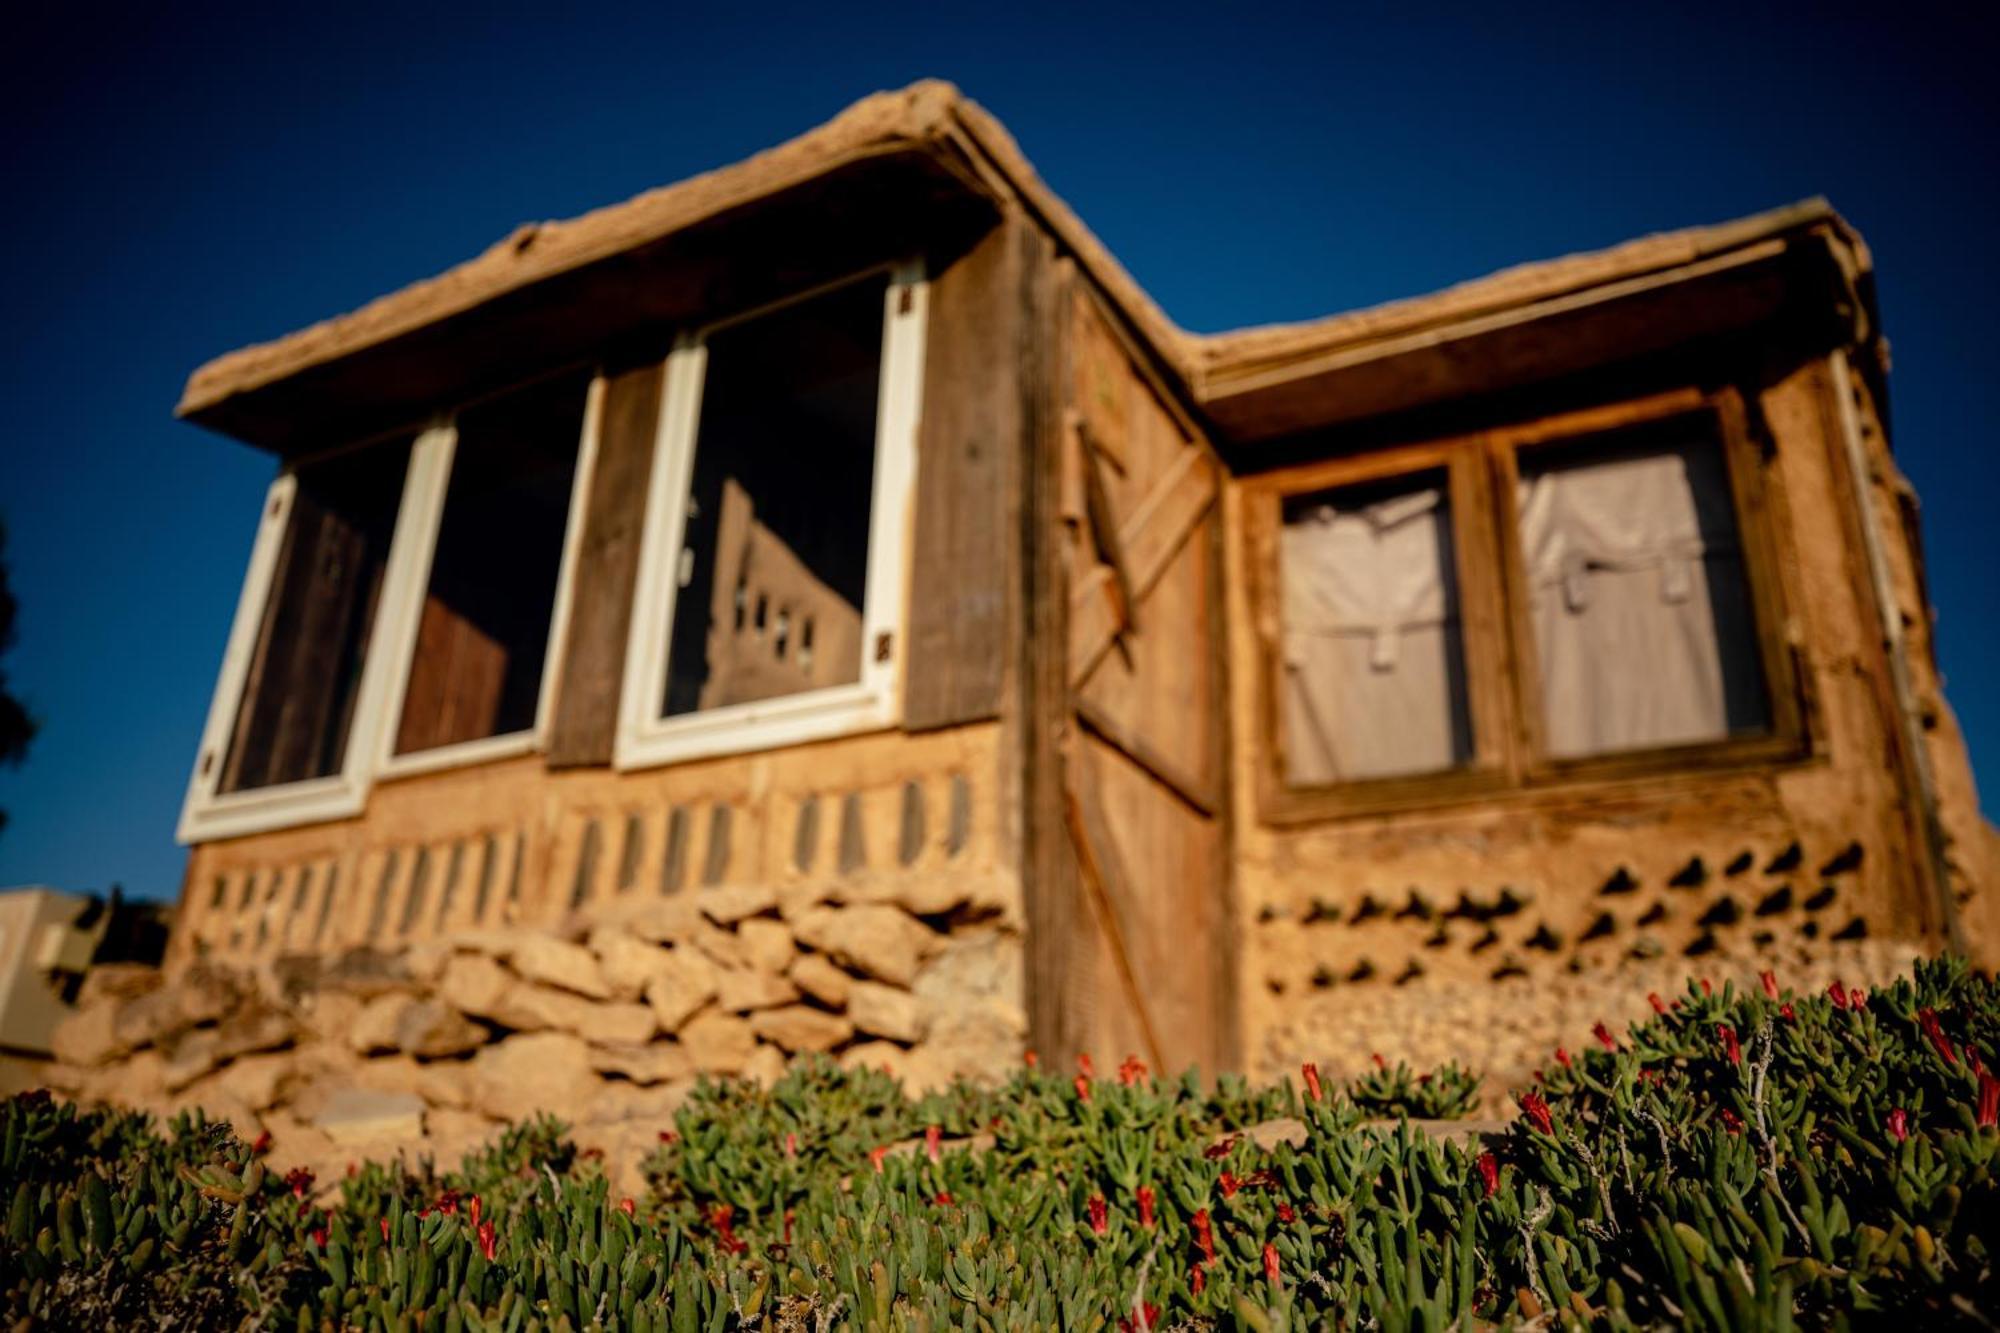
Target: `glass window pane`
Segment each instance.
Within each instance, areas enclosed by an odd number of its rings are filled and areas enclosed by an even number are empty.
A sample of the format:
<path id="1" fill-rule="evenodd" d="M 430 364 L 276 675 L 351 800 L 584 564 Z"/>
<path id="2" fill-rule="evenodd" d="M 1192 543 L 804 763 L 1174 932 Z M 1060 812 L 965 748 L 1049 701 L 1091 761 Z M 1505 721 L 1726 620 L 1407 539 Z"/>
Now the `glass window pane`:
<path id="1" fill-rule="evenodd" d="M 886 278 L 858 282 L 715 333 L 708 341 L 706 373 L 676 586 L 663 714 L 670 716 L 856 682 L 860 678 L 861 640 L 871 508 Z"/>
<path id="2" fill-rule="evenodd" d="M 397 754 L 529 730 L 534 724 L 552 620 L 589 377 L 580 373 L 540 382 L 464 410 L 456 420 L 457 440 L 397 736 Z"/>
<path id="3" fill-rule="evenodd" d="M 1725 457 L 1707 422 L 1682 419 L 1586 443 L 1529 450 L 1520 455 L 1520 521 L 1549 753 L 1567 757 L 1707 741 L 1769 730 L 1769 713 Z"/>
<path id="4" fill-rule="evenodd" d="M 226 793 L 333 775 L 341 769 L 410 453 L 409 439 L 356 450 L 298 468 L 294 498 L 217 788 Z"/>
<path id="5" fill-rule="evenodd" d="M 1282 665 L 1279 716 L 1285 775 L 1293 784 L 1310 785 L 1442 771 L 1467 763 L 1472 754 L 1448 487 L 1443 474 L 1428 474 L 1292 497 L 1284 507 L 1280 554 Z"/>

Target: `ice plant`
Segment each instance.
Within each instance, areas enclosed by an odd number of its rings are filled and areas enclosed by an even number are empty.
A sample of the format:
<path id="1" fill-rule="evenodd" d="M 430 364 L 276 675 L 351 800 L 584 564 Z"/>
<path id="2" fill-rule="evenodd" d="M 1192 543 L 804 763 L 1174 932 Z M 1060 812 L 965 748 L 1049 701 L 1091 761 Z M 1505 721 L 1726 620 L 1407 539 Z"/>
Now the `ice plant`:
<path id="1" fill-rule="evenodd" d="M 1957 1055 L 1953 1044 L 1945 1034 L 1935 1010 L 1931 1008 L 1925 1007 L 1918 1010 L 1917 1017 L 1921 1028 L 1925 1036 L 1938 1051 L 1948 1065 L 1957 1064 Z"/>
<path id="2" fill-rule="evenodd" d="M 1484 1198 L 1492 1198 L 1498 1191 L 1498 1166 L 1497 1159 L 1492 1151 L 1484 1151 L 1476 1160 L 1476 1166 L 1482 1182 Z"/>
<path id="3" fill-rule="evenodd" d="M 1090 1055 L 1086 1052 L 1081 1054 L 1077 1058 L 1077 1065 L 1080 1078 L 1090 1079 L 1095 1077 L 1094 1064 Z"/>
<path id="4" fill-rule="evenodd" d="M 1793 1005 L 1789 1001 L 1780 1006 L 1780 1015 L 1788 1021 L 1795 1021 L 1796 1015 Z"/>
<path id="5" fill-rule="evenodd" d="M 1243 1182 L 1231 1172 L 1223 1171 L 1219 1179 L 1219 1187 L 1224 1200 L 1232 1198 L 1241 1189 Z"/>
<path id="6" fill-rule="evenodd" d="M 1725 1127 L 1732 1134 L 1740 1133 L 1744 1124 L 1739 1115 L 1732 1109 L 1724 1107 L 1719 1109 L 1718 1116 Z"/>
<path id="7" fill-rule="evenodd" d="M 949 1191 L 939 1191 L 934 1196 L 932 1201 L 935 1206 L 942 1207 L 950 1207 L 953 1203 L 953 1197 Z"/>
<path id="8" fill-rule="evenodd" d="M 1566 1069 L 1572 1066 L 1571 1058 L 1564 1047 L 1559 1045 L 1554 1052 L 1554 1057 L 1559 1064 Z"/>
<path id="9" fill-rule="evenodd" d="M 1104 1236 L 1108 1231 L 1108 1205 L 1103 1196 L 1099 1194 L 1090 1197 L 1087 1204 L 1090 1228 L 1095 1235 Z"/>
<path id="10" fill-rule="evenodd" d="M 252 1154 L 261 1156 L 270 1149 L 273 1137 L 267 1129 L 258 1134 L 252 1145 Z"/>
<path id="11" fill-rule="evenodd" d="M 385 1214 L 378 1219 L 379 1227 L 382 1239 L 385 1243 L 389 1241 L 390 1237 L 390 1225 L 388 1217 Z"/>
<path id="12" fill-rule="evenodd" d="M 1647 998 L 1650 1005 L 1658 1015 L 1663 1016 L 1667 1015 L 1669 1011 L 1668 1007 L 1657 992 L 1649 992 Z"/>
<path id="13" fill-rule="evenodd" d="M 1371 1052 L 1370 1058 L 1378 1070 L 1386 1071 L 1388 1067 L 1384 1058 L 1379 1052 Z"/>
<path id="14" fill-rule="evenodd" d="M 1279 1285 L 1281 1281 L 1280 1275 L 1279 1254 L 1274 1244 L 1268 1242 L 1264 1245 L 1262 1254 L 1264 1271 L 1267 1279 L 1272 1285 Z"/>
<path id="15" fill-rule="evenodd" d="M 662 1130 L 658 1132 L 658 1142 L 664 1145 L 671 1144 L 677 1141 L 679 1136 L 674 1130 Z"/>
<path id="16" fill-rule="evenodd" d="M 1084 1074 L 1079 1073 L 1074 1080 L 1074 1087 L 1079 1100 L 1087 1103 L 1091 1097 L 1091 1086 L 1089 1078 Z"/>
<path id="17" fill-rule="evenodd" d="M 1886 1118 L 1886 1127 L 1892 1139 L 1899 1143 L 1908 1139 L 1909 1133 L 1907 1111 L 1899 1107 L 1892 1110 Z"/>
<path id="18" fill-rule="evenodd" d="M 1119 1067 L 1118 1076 L 1121 1086 L 1132 1087 L 1148 1073 L 1148 1066 L 1133 1053 L 1126 1057 Z"/>
<path id="19" fill-rule="evenodd" d="M 1192 1215 L 1191 1226 L 1197 1246 L 1201 1250 L 1204 1263 L 1213 1262 L 1215 1255 L 1210 1217 L 1207 1209 L 1199 1209 Z"/>
<path id="20" fill-rule="evenodd" d="M 1024 1052 L 1024 1066 L 1030 1069 L 1034 1069 L 1038 1067 L 1039 1060 L 1037 1052 L 1031 1049 Z"/>
<path id="21" fill-rule="evenodd" d="M 314 1228 L 311 1234 L 312 1239 L 316 1247 L 323 1250 L 327 1247 L 328 1233 L 325 1227 Z"/>
<path id="22" fill-rule="evenodd" d="M 1846 993 L 1841 982 L 1837 978 L 1829 985 L 1827 993 L 1830 1001 L 1836 1010 L 1844 1010 L 1847 1006 Z"/>
<path id="23" fill-rule="evenodd" d="M 620 1200 L 619 1207 L 629 1218 L 636 1216 L 636 1205 L 634 1200 L 628 1196 Z"/>
<path id="24" fill-rule="evenodd" d="M 882 1174 L 884 1170 L 883 1163 L 889 1148 L 884 1144 L 869 1151 L 869 1158 L 876 1174 Z"/>
<path id="25" fill-rule="evenodd" d="M 939 1161 L 941 1153 L 941 1127 L 937 1125 L 931 1125 L 926 1128 L 924 1137 L 926 1154 L 929 1160 L 934 1163 Z"/>
<path id="26" fill-rule="evenodd" d="M 1155 1191 L 1149 1186 L 1140 1186 L 1136 1192 L 1140 1227 L 1150 1231 L 1155 1225 L 1155 1210 L 1156 1200 Z"/>
<path id="27" fill-rule="evenodd" d="M 785 1159 L 794 1159 L 797 1154 L 797 1141 L 795 1132 L 788 1131 L 785 1135 L 783 1145 Z"/>
<path id="28" fill-rule="evenodd" d="M 1121 1316 L 1118 1327 L 1121 1333 L 1142 1333 L 1155 1327 L 1159 1316 L 1159 1308 L 1155 1303 L 1141 1301 L 1136 1319 L 1132 1316 Z"/>
<path id="29" fill-rule="evenodd" d="M 1278 1218 L 1282 1223 L 1291 1224 L 1296 1220 L 1295 1209 L 1287 1202 L 1279 1202 L 1276 1210 Z"/>
<path id="30" fill-rule="evenodd" d="M 481 1199 L 477 1194 L 470 1196 L 468 1206 L 468 1215 L 470 1224 L 475 1228 L 479 1226 L 481 1219 Z"/>
<path id="31" fill-rule="evenodd" d="M 1605 1022 L 1599 1019 L 1594 1025 L 1592 1031 L 1594 1036 L 1607 1051 L 1614 1052 L 1618 1049 L 1616 1040 Z"/>
<path id="32" fill-rule="evenodd" d="M 788 1246 L 791 1242 L 794 1220 L 794 1209 L 787 1208 L 783 1213 L 782 1226 L 782 1243 Z"/>
<path id="33" fill-rule="evenodd" d="M 1850 988 L 1848 995 L 1849 1007 L 1858 1012 L 1866 1006 L 1867 994 L 1863 988 Z"/>
<path id="34" fill-rule="evenodd" d="M 1553 1124 L 1549 1106 L 1539 1093 L 1529 1092 L 1520 1097 L 1520 1104 L 1523 1111 L 1538 1129 L 1543 1133 L 1553 1135 Z"/>
<path id="35" fill-rule="evenodd" d="M 482 1257 L 489 1263 L 495 1260 L 497 1252 L 497 1234 L 495 1226 L 490 1220 L 479 1225 L 476 1235 Z"/>
<path id="36" fill-rule="evenodd" d="M 1979 1073 L 1979 1089 L 1976 1126 L 1982 1128 L 1993 1127 L 2000 1124 L 2000 1081 L 1991 1072 L 1982 1069 Z"/>
<path id="37" fill-rule="evenodd" d="M 1239 1135 L 1232 1134 L 1207 1146 L 1203 1151 L 1204 1158 L 1208 1160 L 1217 1160 L 1227 1157 L 1234 1149 L 1240 1139 Z"/>
<path id="38" fill-rule="evenodd" d="M 1725 1057 L 1732 1065 L 1741 1063 L 1741 1051 L 1739 1042 L 1733 1027 L 1727 1024 L 1717 1024 L 1716 1029 L 1717 1037 L 1722 1046 Z"/>
<path id="39" fill-rule="evenodd" d="M 1775 1000 L 1779 999 L 1779 988 L 1773 971 L 1767 969 L 1760 972 L 1759 976 L 1760 984 L 1768 999 Z"/>
<path id="40" fill-rule="evenodd" d="M 285 1177 L 285 1183 L 295 1198 L 304 1199 L 310 1192 L 314 1182 L 314 1174 L 309 1170 L 299 1166 L 288 1172 Z"/>
<path id="41" fill-rule="evenodd" d="M 1316 1063 L 1307 1062 L 1302 1065 L 1302 1074 L 1309 1100 L 1315 1103 L 1323 1101 L 1323 1091 Z"/>
<path id="42" fill-rule="evenodd" d="M 1700 979 L 1699 983 L 1702 995 L 1709 998 L 1713 993 L 1711 982 L 1705 977 Z"/>

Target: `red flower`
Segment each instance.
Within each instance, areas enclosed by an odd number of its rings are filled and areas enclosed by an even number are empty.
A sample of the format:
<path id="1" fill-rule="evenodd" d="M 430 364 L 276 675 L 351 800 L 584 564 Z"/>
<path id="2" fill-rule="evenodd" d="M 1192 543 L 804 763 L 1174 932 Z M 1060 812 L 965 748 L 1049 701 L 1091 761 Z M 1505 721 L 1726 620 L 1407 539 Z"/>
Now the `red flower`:
<path id="1" fill-rule="evenodd" d="M 1926 1007 L 1919 1010 L 1917 1016 L 1922 1031 L 1949 1065 L 1956 1065 L 1957 1058 L 1953 1044 L 1946 1036 L 1934 1009 Z"/>
<path id="2" fill-rule="evenodd" d="M 1846 993 L 1840 981 L 1837 979 L 1829 985 L 1827 994 L 1835 1010 L 1843 1010 L 1847 1007 L 1846 998 Z"/>
<path id="3" fill-rule="evenodd" d="M 1155 1208 L 1156 1198 L 1154 1190 L 1148 1186 L 1140 1186 L 1136 1192 L 1140 1225 L 1147 1230 L 1151 1230 L 1155 1224 Z"/>
<path id="4" fill-rule="evenodd" d="M 1241 1188 L 1242 1182 L 1230 1172 L 1225 1171 L 1220 1174 L 1219 1184 L 1223 1199 L 1229 1199 Z"/>
<path id="5" fill-rule="evenodd" d="M 1647 998 L 1649 1003 L 1658 1015 L 1664 1016 L 1668 1014 L 1668 1007 L 1657 992 L 1649 992 Z"/>
<path id="6" fill-rule="evenodd" d="M 1281 1282 L 1278 1252 L 1274 1244 L 1267 1242 L 1263 1248 L 1263 1266 L 1268 1281 L 1275 1285 Z"/>
<path id="7" fill-rule="evenodd" d="M 1320 1102 L 1323 1098 L 1322 1087 L 1316 1063 L 1307 1062 L 1302 1065 L 1302 1074 L 1309 1098 L 1314 1103 Z"/>
<path id="8" fill-rule="evenodd" d="M 1282 1223 L 1291 1224 L 1296 1220 L 1296 1213 L 1290 1204 L 1286 1202 L 1280 1202 L 1276 1209 L 1278 1218 Z"/>
<path id="9" fill-rule="evenodd" d="M 1608 1026 L 1600 1019 L 1593 1027 L 1593 1034 L 1600 1043 L 1607 1051 L 1616 1052 L 1617 1044 Z"/>
<path id="10" fill-rule="evenodd" d="M 1498 1166 L 1497 1159 L 1491 1151 L 1484 1151 L 1476 1160 L 1476 1166 L 1483 1184 L 1483 1197 L 1492 1198 L 1498 1192 Z"/>
<path id="11" fill-rule="evenodd" d="M 1378 1069 L 1386 1071 L 1387 1065 L 1382 1055 L 1378 1052 L 1371 1052 L 1371 1059 Z"/>
<path id="12" fill-rule="evenodd" d="M 1858 1012 L 1865 1007 L 1867 999 L 1866 991 L 1861 988 L 1851 988 L 1848 995 L 1849 1007 Z"/>
<path id="13" fill-rule="evenodd" d="M 1087 1103 L 1091 1096 L 1091 1085 L 1087 1076 L 1079 1073 L 1074 1080 L 1074 1087 L 1079 1100 Z"/>
<path id="14" fill-rule="evenodd" d="M 1719 1109 L 1718 1114 L 1719 1118 L 1727 1130 L 1733 1134 L 1741 1133 L 1743 1122 L 1736 1112 L 1729 1108 L 1724 1107 Z"/>
<path id="15" fill-rule="evenodd" d="M 1142 1302 L 1137 1321 L 1130 1316 L 1121 1317 L 1119 1324 L 1120 1333 L 1141 1333 L 1154 1327 L 1159 1317 L 1159 1306 L 1149 1302 Z"/>
<path id="16" fill-rule="evenodd" d="M 252 1154 L 261 1155 L 269 1150 L 273 1138 L 268 1130 L 263 1130 L 257 1137 L 251 1146 Z"/>
<path id="17" fill-rule="evenodd" d="M 662 1130 L 658 1132 L 658 1141 L 662 1144 L 671 1144 L 678 1141 L 679 1136 L 674 1130 Z"/>
<path id="18" fill-rule="evenodd" d="M 1203 1255 L 1204 1262 L 1213 1262 L 1215 1255 L 1210 1217 L 1206 1209 L 1196 1210 L 1191 1219 L 1191 1225 L 1197 1245 Z"/>
<path id="19" fill-rule="evenodd" d="M 788 1246 L 791 1242 L 794 1220 L 794 1210 L 788 1208 L 783 1212 L 782 1243 Z"/>
<path id="20" fill-rule="evenodd" d="M 296 1198 L 303 1199 L 309 1194 L 314 1182 L 314 1174 L 306 1168 L 298 1167 L 289 1171 L 285 1177 L 285 1183 Z"/>
<path id="21" fill-rule="evenodd" d="M 1135 1055 L 1128 1055 L 1119 1067 L 1118 1076 L 1121 1085 L 1127 1087 L 1133 1086 L 1148 1073 L 1148 1066 Z"/>
<path id="22" fill-rule="evenodd" d="M 876 1174 L 882 1174 L 884 1170 L 883 1163 L 889 1148 L 884 1144 L 869 1151 L 869 1158 Z"/>
<path id="23" fill-rule="evenodd" d="M 497 1252 L 497 1234 L 495 1226 L 490 1220 L 478 1226 L 476 1234 L 481 1254 L 486 1261 L 494 1262 Z"/>
<path id="24" fill-rule="evenodd" d="M 1717 1024 L 1716 1032 L 1726 1058 L 1732 1064 L 1741 1064 L 1740 1046 L 1734 1029 L 1728 1024 Z"/>
<path id="25" fill-rule="evenodd" d="M 311 1234 L 311 1238 L 316 1247 L 325 1249 L 328 1239 L 328 1233 L 326 1227 L 314 1228 Z"/>
<path id="26" fill-rule="evenodd" d="M 1651 1068 L 1641 1068 L 1636 1075 L 1637 1081 L 1643 1084 L 1663 1082 L 1663 1077 L 1659 1070 Z"/>
<path id="27" fill-rule="evenodd" d="M 940 1159 L 941 1127 L 936 1125 L 926 1127 L 925 1134 L 925 1149 L 927 1156 L 931 1162 L 935 1163 Z"/>
<path id="28" fill-rule="evenodd" d="M 1793 1006 L 1789 1001 L 1780 1006 L 1780 1014 L 1788 1021 L 1795 1021 L 1796 1015 Z"/>
<path id="29" fill-rule="evenodd" d="M 1887 1116 L 1886 1126 L 1891 1137 L 1898 1143 L 1908 1140 L 1909 1134 L 1907 1112 L 1902 1108 L 1895 1108 Z"/>
<path id="30" fill-rule="evenodd" d="M 1992 1073 L 1982 1069 L 1979 1073 L 1979 1097 L 1975 1123 L 1979 1127 L 1992 1127 L 2000 1123 L 2000 1081 Z"/>
<path id="31" fill-rule="evenodd" d="M 386 1215 L 378 1218 L 379 1229 L 383 1241 L 386 1243 L 390 1240 L 390 1222 Z"/>
<path id="32" fill-rule="evenodd" d="M 1571 1067 L 1571 1058 L 1564 1047 L 1558 1046 L 1555 1051 L 1554 1056 L 1558 1064 L 1567 1069 Z"/>
<path id="33" fill-rule="evenodd" d="M 1030 1049 L 1024 1053 L 1024 1064 L 1027 1068 L 1032 1069 L 1037 1068 L 1039 1062 L 1038 1055 L 1034 1050 Z"/>
<path id="34" fill-rule="evenodd" d="M 953 1196 L 947 1191 L 941 1191 L 934 1195 L 933 1202 L 935 1206 L 948 1207 L 953 1204 Z"/>
<path id="35" fill-rule="evenodd" d="M 733 1230 L 733 1205 L 717 1204 L 711 1211 L 710 1220 L 718 1235 L 719 1243 L 725 1252 L 733 1254 L 740 1253 L 747 1248 L 747 1243 L 736 1236 Z"/>
<path id="36" fill-rule="evenodd" d="M 479 1195 L 472 1195 L 469 1200 L 468 1211 L 470 1224 L 476 1228 L 479 1226 L 481 1218 L 481 1201 Z"/>
<path id="37" fill-rule="evenodd" d="M 1192 1295 L 1198 1296 L 1204 1291 L 1206 1282 L 1202 1264 L 1198 1262 L 1191 1267 L 1190 1278 L 1190 1290 Z"/>
<path id="38" fill-rule="evenodd" d="M 1093 1233 L 1099 1236 L 1107 1235 L 1108 1229 L 1108 1205 L 1102 1195 L 1092 1195 L 1088 1201 L 1089 1224 Z"/>
<path id="39" fill-rule="evenodd" d="M 1768 969 L 1760 972 L 1759 977 L 1760 983 L 1764 992 L 1769 999 L 1775 1000 L 1779 998 L 1779 990 L 1774 972 Z"/>
<path id="40" fill-rule="evenodd" d="M 1233 1151 L 1239 1140 L 1239 1135 L 1232 1134 L 1206 1147 L 1203 1151 L 1204 1158 L 1208 1160 L 1218 1160 L 1226 1157 Z"/>
<path id="41" fill-rule="evenodd" d="M 1520 1104 L 1523 1111 L 1540 1131 L 1546 1134 L 1553 1135 L 1553 1121 L 1548 1104 L 1538 1093 L 1530 1092 L 1520 1097 Z"/>
<path id="42" fill-rule="evenodd" d="M 628 1217 L 636 1217 L 636 1205 L 634 1200 L 629 1197 L 622 1198 L 618 1206 Z"/>
<path id="43" fill-rule="evenodd" d="M 1086 1079 L 1095 1078 L 1094 1064 L 1091 1057 L 1087 1052 L 1077 1056 L 1077 1066 L 1081 1077 Z"/>
<path id="44" fill-rule="evenodd" d="M 1704 997 L 1712 996 L 1712 986 L 1710 980 L 1704 977 L 1700 979 L 1699 986 Z"/>

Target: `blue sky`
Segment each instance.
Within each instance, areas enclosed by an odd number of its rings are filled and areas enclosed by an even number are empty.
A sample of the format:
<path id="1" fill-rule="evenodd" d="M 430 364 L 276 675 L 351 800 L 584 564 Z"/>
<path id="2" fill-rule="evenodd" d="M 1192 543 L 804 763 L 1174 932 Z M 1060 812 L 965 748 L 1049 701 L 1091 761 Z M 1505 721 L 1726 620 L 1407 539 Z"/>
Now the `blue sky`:
<path id="1" fill-rule="evenodd" d="M 1813 8 L 1807 19 L 1748 4 L 1666 11 L 1376 8 L 966 8 L 522 6 L 458 13 L 353 5 L 313 15 L 282 7 L 137 6 L 16 14 L 0 64 L 1 405 L 0 503 L 22 615 L 6 671 L 45 726 L 23 768 L 0 772 L 0 880 L 172 895 L 184 861 L 171 835 L 271 462 L 170 416 L 186 372 L 216 353 L 308 324 L 468 257 L 525 220 L 567 216 L 756 151 L 811 126 L 866 92 L 932 75 L 954 80 L 1008 124 L 1039 169 L 1179 323 L 1203 331 L 1323 314 L 1422 292 L 1507 265 L 1827 194 L 1872 244 L 1895 362 L 1891 400 L 1900 460 L 1920 491 L 1948 687 L 1991 791 L 2000 771 L 2000 692 L 1993 679 L 2000 484 L 1986 457 L 2000 402 L 1988 327 L 2000 313 L 1994 45 L 1975 20 L 1908 4 Z"/>

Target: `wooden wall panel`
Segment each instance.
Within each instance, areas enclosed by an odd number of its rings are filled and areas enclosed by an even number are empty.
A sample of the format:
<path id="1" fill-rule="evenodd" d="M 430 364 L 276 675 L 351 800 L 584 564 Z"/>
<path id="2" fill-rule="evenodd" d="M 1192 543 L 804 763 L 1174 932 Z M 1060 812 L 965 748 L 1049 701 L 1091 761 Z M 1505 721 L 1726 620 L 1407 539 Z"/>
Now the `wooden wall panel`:
<path id="1" fill-rule="evenodd" d="M 563 648 L 547 757 L 551 768 L 609 764 L 612 757 L 618 705 L 662 388 L 662 365 L 654 363 L 613 375 L 606 384 L 596 457 L 575 573 L 567 641 Z"/>
<path id="2" fill-rule="evenodd" d="M 993 718 L 1000 710 L 1010 630 L 1007 590 L 1015 532 L 1008 523 L 1011 476 L 1022 456 L 1024 311 L 1021 293 L 1025 263 L 1020 222 L 1003 223 L 931 281 L 916 490 L 915 546 L 911 577 L 904 726 L 917 730 Z"/>

